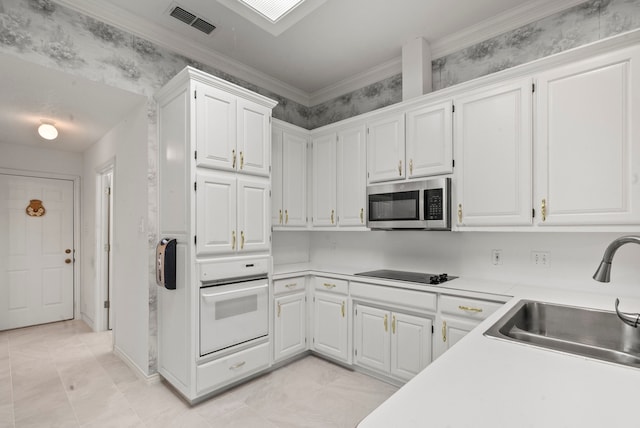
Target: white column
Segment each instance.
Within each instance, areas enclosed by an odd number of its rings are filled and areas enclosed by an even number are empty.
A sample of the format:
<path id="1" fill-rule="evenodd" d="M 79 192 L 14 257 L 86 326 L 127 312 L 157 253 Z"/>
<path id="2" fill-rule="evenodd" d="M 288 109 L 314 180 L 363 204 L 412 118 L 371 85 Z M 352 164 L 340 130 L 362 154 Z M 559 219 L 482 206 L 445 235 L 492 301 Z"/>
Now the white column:
<path id="1" fill-rule="evenodd" d="M 409 41 L 403 45 L 402 52 L 403 101 L 431 92 L 432 90 L 432 82 L 431 51 L 430 46 L 424 38 L 419 37 Z"/>

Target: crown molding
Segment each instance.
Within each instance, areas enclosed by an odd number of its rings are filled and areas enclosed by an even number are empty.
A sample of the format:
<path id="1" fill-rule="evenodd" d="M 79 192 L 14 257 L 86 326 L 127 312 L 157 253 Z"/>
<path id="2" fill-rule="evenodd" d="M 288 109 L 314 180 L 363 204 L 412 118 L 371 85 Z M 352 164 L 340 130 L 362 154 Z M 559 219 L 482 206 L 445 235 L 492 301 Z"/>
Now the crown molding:
<path id="1" fill-rule="evenodd" d="M 402 73 L 402 60 L 400 56 L 391 60 L 374 67 L 364 72 L 355 75 L 314 92 L 310 94 L 310 105 L 314 106 L 374 83 L 375 83 L 400 73 Z"/>
<path id="2" fill-rule="evenodd" d="M 308 107 L 319 104 L 402 72 L 402 63 L 401 56 L 311 93 L 301 90 L 202 45 L 129 13 L 124 13 L 121 9 L 99 0 L 54 0 L 59 4 L 105 22 L 113 26 L 151 41 L 165 48 L 232 75 Z M 508 10 L 451 35 L 430 42 L 433 58 L 438 58 L 541 19 L 584 2 L 586 0 L 536 0 Z"/>
<path id="3" fill-rule="evenodd" d="M 471 26 L 461 31 L 431 42 L 432 58 L 439 58 L 475 44 L 531 23 L 584 2 L 586 0 L 539 0 L 526 3 L 522 5 L 508 10 Z"/>
<path id="4" fill-rule="evenodd" d="M 232 75 L 301 104 L 309 107 L 309 94 L 255 69 L 193 41 L 153 23 L 129 13 L 104 1 L 94 0 L 54 0 L 59 4 L 86 15 L 104 22 L 122 30 L 148 40 L 160 46 L 196 61 Z"/>

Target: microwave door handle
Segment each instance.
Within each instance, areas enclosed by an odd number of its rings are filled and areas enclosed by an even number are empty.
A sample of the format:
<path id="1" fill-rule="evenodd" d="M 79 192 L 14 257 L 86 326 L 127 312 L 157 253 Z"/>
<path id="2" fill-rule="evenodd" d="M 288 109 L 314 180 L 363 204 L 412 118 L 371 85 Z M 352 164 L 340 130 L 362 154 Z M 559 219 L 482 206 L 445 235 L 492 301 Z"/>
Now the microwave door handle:
<path id="1" fill-rule="evenodd" d="M 213 298 L 217 298 L 223 296 L 238 294 L 252 294 L 253 291 L 262 289 L 268 287 L 268 282 L 267 284 L 255 286 L 247 288 L 243 288 L 239 290 L 233 290 L 215 293 L 207 294 L 200 295 L 206 300 L 210 300 Z"/>

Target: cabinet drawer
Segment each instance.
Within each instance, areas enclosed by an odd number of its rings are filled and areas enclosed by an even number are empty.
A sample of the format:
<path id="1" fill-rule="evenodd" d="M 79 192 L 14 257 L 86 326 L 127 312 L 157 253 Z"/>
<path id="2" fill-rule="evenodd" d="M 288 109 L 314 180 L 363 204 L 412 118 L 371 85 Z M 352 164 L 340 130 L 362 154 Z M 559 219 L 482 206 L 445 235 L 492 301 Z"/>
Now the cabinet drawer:
<path id="1" fill-rule="evenodd" d="M 483 320 L 501 307 L 504 303 L 462 297 L 450 296 L 440 296 L 440 312 L 471 319 Z"/>
<path id="2" fill-rule="evenodd" d="M 296 291 L 303 291 L 305 288 L 305 277 L 296 277 L 294 278 L 290 278 L 274 281 L 274 295 L 279 295 Z"/>
<path id="3" fill-rule="evenodd" d="M 339 279 L 317 276 L 314 279 L 314 289 L 319 290 L 341 294 L 348 294 L 348 281 Z"/>
<path id="4" fill-rule="evenodd" d="M 386 305 L 397 305 L 401 307 L 414 308 L 422 312 L 436 312 L 436 307 L 437 295 L 433 293 L 405 289 L 357 282 L 351 282 L 351 297 L 381 302 Z"/>
<path id="5" fill-rule="evenodd" d="M 207 282 L 231 278 L 261 275 L 266 275 L 269 271 L 269 257 L 249 257 L 249 258 L 223 259 L 198 263 L 199 275 L 200 282 Z"/>
<path id="6" fill-rule="evenodd" d="M 265 343 L 255 347 L 227 356 L 217 360 L 200 365 L 196 368 L 197 380 L 197 394 L 226 385 L 248 376 L 268 367 L 269 363 L 269 343 Z"/>

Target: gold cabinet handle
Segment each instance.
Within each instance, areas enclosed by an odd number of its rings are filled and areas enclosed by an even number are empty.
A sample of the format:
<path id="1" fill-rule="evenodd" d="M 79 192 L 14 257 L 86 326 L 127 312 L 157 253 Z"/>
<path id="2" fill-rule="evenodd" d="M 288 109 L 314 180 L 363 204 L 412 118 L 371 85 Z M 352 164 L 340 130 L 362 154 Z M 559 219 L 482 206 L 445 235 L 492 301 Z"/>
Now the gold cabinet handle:
<path id="1" fill-rule="evenodd" d="M 235 250 L 236 244 L 236 232 L 234 231 L 232 231 L 232 250 Z"/>
<path id="2" fill-rule="evenodd" d="M 236 167 L 236 153 L 234 148 L 232 151 L 232 168 L 235 169 Z"/>
<path id="3" fill-rule="evenodd" d="M 281 314 L 281 304 L 279 301 L 277 304 L 277 317 L 280 318 Z"/>
<path id="4" fill-rule="evenodd" d="M 361 208 L 360 213 L 360 218 L 361 224 L 364 224 L 364 208 Z"/>
<path id="5" fill-rule="evenodd" d="M 443 321 L 442 330 L 442 338 L 443 342 L 445 342 L 447 341 L 446 328 L 446 321 Z"/>
<path id="6" fill-rule="evenodd" d="M 414 160 L 410 159 L 409 166 L 410 175 L 413 175 L 413 161 Z"/>
<path id="7" fill-rule="evenodd" d="M 386 333 L 388 330 L 388 318 L 387 314 L 385 314 L 383 324 L 384 322 L 384 328 Z"/>
<path id="8" fill-rule="evenodd" d="M 288 210 L 285 210 L 285 224 L 288 224 L 289 219 Z"/>
<path id="9" fill-rule="evenodd" d="M 345 302 L 343 301 L 341 305 L 341 312 L 343 319 L 345 316 Z"/>
<path id="10" fill-rule="evenodd" d="M 244 366 L 247 363 L 244 361 L 237 363 L 229 367 L 229 370 L 235 370 L 240 368 Z"/>
<path id="11" fill-rule="evenodd" d="M 458 223 L 462 223 L 462 204 L 458 204 L 458 209 L 457 213 L 458 217 Z"/>
<path id="12" fill-rule="evenodd" d="M 241 231 L 241 240 L 240 249 L 242 250 L 244 248 L 245 238 L 244 231 Z"/>
<path id="13" fill-rule="evenodd" d="M 323 283 L 323 286 L 328 289 L 331 289 L 336 287 L 336 285 L 335 284 L 327 283 Z"/>
<path id="14" fill-rule="evenodd" d="M 331 210 L 331 214 L 330 218 L 331 220 L 331 224 L 334 224 L 334 210 Z"/>
<path id="15" fill-rule="evenodd" d="M 240 151 L 240 168 L 242 171 L 244 164 L 244 155 L 242 151 Z"/>
<path id="16" fill-rule="evenodd" d="M 290 284 L 286 284 L 285 287 L 289 289 L 297 287 L 298 284 L 296 283 L 288 283 Z"/>
<path id="17" fill-rule="evenodd" d="M 399 176 L 402 176 L 402 160 L 400 160 L 398 166 Z"/>
<path id="18" fill-rule="evenodd" d="M 545 220 L 546 222 L 547 208 L 546 199 L 542 199 L 541 204 L 541 213 L 543 223 Z"/>
<path id="19" fill-rule="evenodd" d="M 283 222 L 283 214 L 281 208 L 279 211 L 279 224 L 282 224 Z"/>
<path id="20" fill-rule="evenodd" d="M 396 318 L 394 314 L 392 317 L 392 334 L 395 334 L 396 330 Z"/>
<path id="21" fill-rule="evenodd" d="M 460 306 L 457 307 L 461 310 L 469 312 L 479 313 L 483 312 L 483 310 L 482 308 L 478 308 L 460 305 Z"/>

